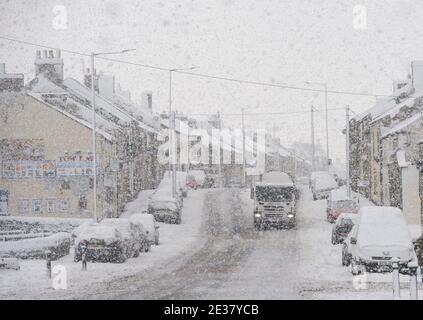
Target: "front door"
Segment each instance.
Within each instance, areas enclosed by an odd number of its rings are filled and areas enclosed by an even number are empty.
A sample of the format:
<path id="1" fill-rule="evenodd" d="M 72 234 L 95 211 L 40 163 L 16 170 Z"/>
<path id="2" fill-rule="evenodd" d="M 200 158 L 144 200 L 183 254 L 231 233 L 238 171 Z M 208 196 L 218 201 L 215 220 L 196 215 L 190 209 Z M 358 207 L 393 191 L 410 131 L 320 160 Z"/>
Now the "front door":
<path id="1" fill-rule="evenodd" d="M 6 190 L 0 190 L 0 216 L 4 216 L 9 214 L 8 211 L 8 191 Z"/>

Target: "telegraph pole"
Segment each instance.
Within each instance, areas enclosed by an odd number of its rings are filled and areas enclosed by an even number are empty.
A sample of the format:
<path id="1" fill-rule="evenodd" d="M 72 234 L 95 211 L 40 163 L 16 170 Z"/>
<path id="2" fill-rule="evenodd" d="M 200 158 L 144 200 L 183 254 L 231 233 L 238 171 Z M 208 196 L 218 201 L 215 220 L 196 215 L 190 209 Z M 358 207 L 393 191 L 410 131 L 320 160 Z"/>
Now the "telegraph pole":
<path id="1" fill-rule="evenodd" d="M 315 164 L 315 143 L 314 126 L 314 108 L 312 104 L 311 109 L 311 135 L 312 153 L 312 167 L 313 171 L 316 171 Z"/>
<path id="2" fill-rule="evenodd" d="M 97 177 L 96 154 L 96 117 L 95 94 L 95 62 L 94 62 L 96 54 L 91 52 L 91 94 L 92 94 L 91 98 L 91 102 L 93 111 L 92 116 L 92 149 L 93 159 L 92 163 L 93 177 L 93 217 L 95 222 L 98 222 L 97 207 Z"/>
<path id="3" fill-rule="evenodd" d="M 177 155 L 176 148 L 176 144 L 175 123 L 175 112 L 172 112 L 170 116 L 171 118 L 171 132 L 170 136 L 172 137 L 171 142 L 171 147 L 172 153 L 171 157 L 172 175 L 172 196 L 175 197 L 176 195 L 176 161 Z"/>
<path id="4" fill-rule="evenodd" d="M 330 160 L 329 151 L 329 138 L 328 119 L 328 96 L 327 87 L 327 83 L 324 84 L 325 88 L 325 108 L 326 126 L 326 143 L 327 161 L 327 166 L 329 172 L 329 158 Z"/>
<path id="5" fill-rule="evenodd" d="M 350 177 L 350 144 L 349 146 L 350 138 L 350 129 L 349 122 L 350 124 L 349 117 L 349 106 L 347 106 L 346 109 L 346 170 L 347 190 L 347 195 L 349 198 L 351 194 Z"/>
<path id="6" fill-rule="evenodd" d="M 242 157 L 243 161 L 242 172 L 242 186 L 245 187 L 246 183 L 246 176 L 245 172 L 246 170 L 246 166 L 245 147 L 245 133 L 244 114 L 244 110 L 243 108 L 241 109 L 242 113 L 242 144 L 243 142 L 242 149 L 243 154 Z"/>

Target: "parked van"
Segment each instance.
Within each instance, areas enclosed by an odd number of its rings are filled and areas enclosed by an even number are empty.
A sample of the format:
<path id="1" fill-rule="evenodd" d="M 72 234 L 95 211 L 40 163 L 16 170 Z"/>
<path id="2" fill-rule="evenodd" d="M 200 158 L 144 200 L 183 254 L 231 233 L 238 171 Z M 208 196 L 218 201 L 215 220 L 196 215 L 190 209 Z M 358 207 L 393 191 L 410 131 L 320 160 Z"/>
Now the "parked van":
<path id="1" fill-rule="evenodd" d="M 310 184 L 311 182 L 311 189 L 313 196 L 313 200 L 323 199 L 327 199 L 328 198 L 331 191 L 339 187 L 333 176 L 328 172 L 313 172 L 312 174 Z"/>

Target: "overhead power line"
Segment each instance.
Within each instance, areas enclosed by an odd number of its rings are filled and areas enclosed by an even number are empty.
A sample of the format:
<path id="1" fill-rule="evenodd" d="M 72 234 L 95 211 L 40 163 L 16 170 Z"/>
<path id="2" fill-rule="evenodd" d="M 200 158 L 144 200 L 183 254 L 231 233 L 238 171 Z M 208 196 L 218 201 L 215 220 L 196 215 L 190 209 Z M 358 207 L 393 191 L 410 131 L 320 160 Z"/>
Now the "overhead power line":
<path id="1" fill-rule="evenodd" d="M 98 55 L 97 59 L 118 63 L 163 71 L 172 71 L 176 73 L 197 77 L 225 81 L 260 86 L 272 87 L 286 89 L 302 91 L 315 92 L 343 95 L 361 96 L 372 97 L 393 97 L 392 95 L 376 94 L 337 90 L 329 90 L 289 85 L 285 85 L 268 82 L 256 81 L 221 76 L 217 76 L 201 73 L 178 70 L 171 68 L 133 62 L 117 59 L 99 56 Z M 0 39 L 22 44 L 27 45 L 49 49 L 60 49 L 62 52 L 89 57 L 91 54 L 51 46 L 17 39 L 12 38 L 0 35 Z"/>

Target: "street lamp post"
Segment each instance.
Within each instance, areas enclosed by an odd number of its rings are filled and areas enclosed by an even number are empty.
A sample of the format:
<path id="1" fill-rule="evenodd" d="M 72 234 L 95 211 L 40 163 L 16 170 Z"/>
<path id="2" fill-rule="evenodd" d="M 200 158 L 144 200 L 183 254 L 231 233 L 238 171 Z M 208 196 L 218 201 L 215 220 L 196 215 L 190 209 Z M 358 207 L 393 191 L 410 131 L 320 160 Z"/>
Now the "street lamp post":
<path id="1" fill-rule="evenodd" d="M 91 53 L 91 83 L 92 101 L 91 101 L 93 113 L 92 114 L 92 156 L 93 184 L 93 212 L 94 220 L 98 223 L 97 204 L 97 176 L 96 153 L 96 117 L 95 94 L 95 57 L 101 55 L 108 55 L 125 53 L 130 51 L 134 51 L 136 49 L 128 49 L 120 51 L 114 52 L 109 52 Z"/>
<path id="2" fill-rule="evenodd" d="M 193 66 L 188 68 L 179 68 L 169 69 L 169 115 L 169 164 L 170 162 L 169 168 L 172 172 L 172 196 L 175 197 L 176 193 L 176 162 L 175 129 L 175 114 L 172 114 L 172 73 L 180 71 L 191 70 L 198 68 L 197 66 Z"/>

